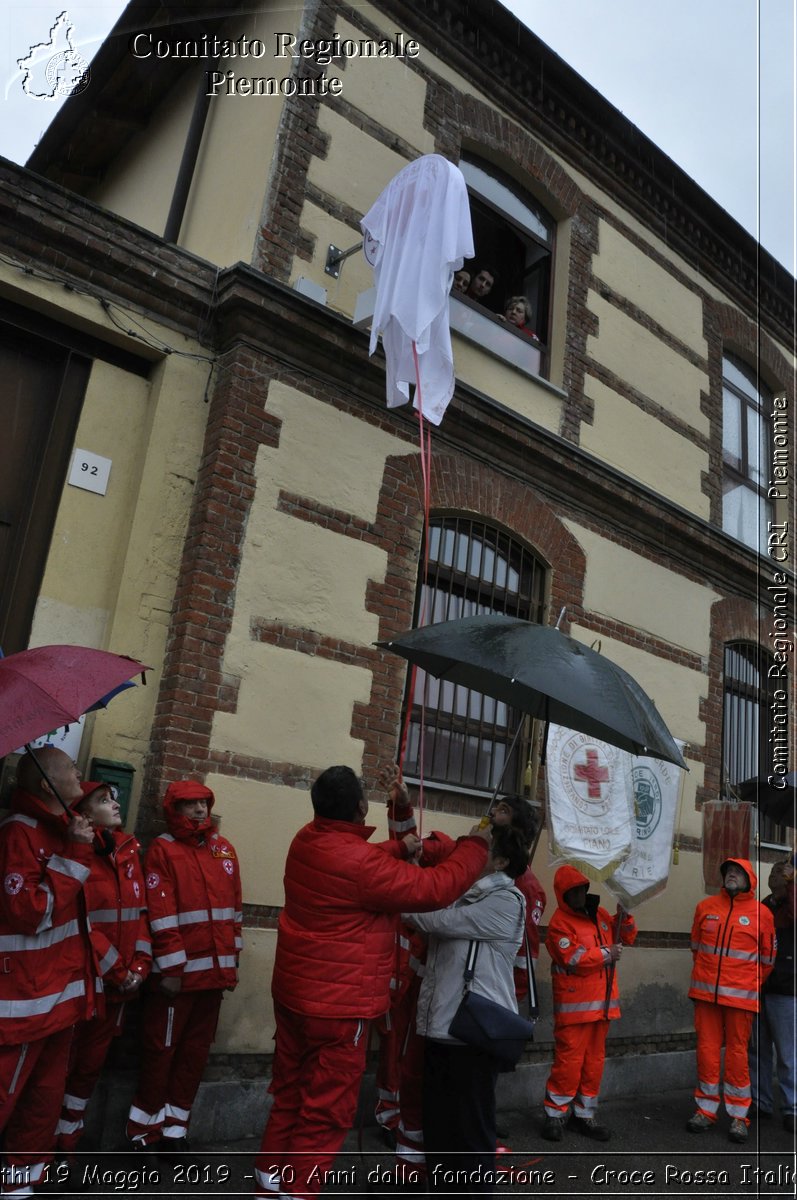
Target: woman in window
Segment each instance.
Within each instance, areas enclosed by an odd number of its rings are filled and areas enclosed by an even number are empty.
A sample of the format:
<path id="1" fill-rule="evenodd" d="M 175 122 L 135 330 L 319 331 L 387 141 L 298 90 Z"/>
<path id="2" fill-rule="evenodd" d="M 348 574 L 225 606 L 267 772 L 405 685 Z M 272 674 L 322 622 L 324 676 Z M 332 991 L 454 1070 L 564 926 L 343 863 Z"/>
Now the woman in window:
<path id="1" fill-rule="evenodd" d="M 532 327 L 532 311 L 528 300 L 523 294 L 510 297 L 505 303 L 503 315 L 501 319 L 510 324 L 519 332 L 532 339 L 538 340 L 536 333 Z"/>

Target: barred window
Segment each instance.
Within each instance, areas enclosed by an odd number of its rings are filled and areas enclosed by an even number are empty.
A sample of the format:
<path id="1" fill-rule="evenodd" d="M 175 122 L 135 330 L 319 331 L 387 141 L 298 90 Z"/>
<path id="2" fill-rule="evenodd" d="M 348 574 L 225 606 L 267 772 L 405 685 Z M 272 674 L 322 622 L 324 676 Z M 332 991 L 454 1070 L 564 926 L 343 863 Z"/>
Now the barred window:
<path id="1" fill-rule="evenodd" d="M 416 625 L 423 610 L 426 624 L 486 613 L 502 613 L 542 623 L 545 597 L 545 565 L 530 551 L 503 531 L 470 518 L 447 516 L 430 520 L 427 580 L 421 580 L 416 601 Z M 420 776 L 421 713 L 426 688 L 423 777 L 426 781 L 486 791 L 494 789 L 506 767 L 502 787 L 507 791 L 519 788 L 528 750 L 528 735 L 525 731 L 507 764 L 510 747 L 523 714 L 467 688 L 437 679 L 418 669 L 415 679 L 404 769 L 409 778 Z"/>
<path id="2" fill-rule="evenodd" d="M 768 523 L 772 518 L 772 506 L 766 495 L 766 482 L 769 476 L 770 442 L 767 414 L 772 408 L 772 394 L 745 363 L 728 353 L 723 360 L 723 492 L 722 525 L 723 531 L 763 553 L 767 544 Z"/>
<path id="3" fill-rule="evenodd" d="M 735 642 L 725 645 L 724 660 L 723 730 L 723 795 L 731 792 L 734 785 L 756 778 L 765 777 L 770 773 L 772 758 L 769 741 L 771 719 L 771 691 L 768 670 L 774 660 L 765 650 L 753 643 Z M 758 821 L 759 838 L 763 843 L 788 844 L 786 830 L 761 814 Z"/>

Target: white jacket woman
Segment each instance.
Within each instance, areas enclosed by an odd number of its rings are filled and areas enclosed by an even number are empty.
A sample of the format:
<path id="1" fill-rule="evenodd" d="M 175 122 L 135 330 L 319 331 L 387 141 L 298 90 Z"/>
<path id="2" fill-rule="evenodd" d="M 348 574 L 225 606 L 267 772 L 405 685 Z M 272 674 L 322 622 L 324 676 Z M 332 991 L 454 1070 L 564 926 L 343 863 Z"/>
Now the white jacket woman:
<path id="1" fill-rule="evenodd" d="M 463 996 L 463 976 L 470 940 L 479 942 L 472 990 L 517 1012 L 513 972 L 514 961 L 524 935 L 525 901 L 508 874 L 495 870 L 490 874 L 482 877 L 450 908 L 426 914 L 413 914 L 410 919 L 415 926 L 431 935 L 417 1008 L 417 1028 L 420 1035 L 437 1040 L 454 1041 L 447 1032 Z"/>
<path id="2" fill-rule="evenodd" d="M 499 1063 L 491 1054 L 450 1037 L 449 1027 L 463 995 L 463 977 L 470 941 L 479 942 L 471 990 L 517 1012 L 512 968 L 525 931 L 525 900 L 512 881 L 528 867 L 528 847 L 517 830 L 507 827 L 493 830 L 492 846 L 482 875 L 463 897 L 445 910 L 408 917 L 412 924 L 429 934 L 429 947 L 418 1003 L 418 1032 L 424 1036 L 423 1130 L 428 1192 L 492 1193 L 495 1173 L 495 1091 Z"/>

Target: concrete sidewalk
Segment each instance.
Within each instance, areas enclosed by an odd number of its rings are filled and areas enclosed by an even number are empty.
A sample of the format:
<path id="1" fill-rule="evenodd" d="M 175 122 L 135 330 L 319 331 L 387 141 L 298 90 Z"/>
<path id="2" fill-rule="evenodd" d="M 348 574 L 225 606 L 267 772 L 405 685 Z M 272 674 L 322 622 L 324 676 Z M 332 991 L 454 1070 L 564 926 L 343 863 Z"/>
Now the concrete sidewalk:
<path id="1" fill-rule="evenodd" d="M 504 1108 L 499 1117 L 500 1136 L 513 1153 L 499 1156 L 495 1195 L 547 1195 L 632 1197 L 679 1196 L 707 1197 L 796 1196 L 797 1165 L 795 1136 L 784 1131 L 778 1116 L 751 1124 L 749 1144 L 739 1148 L 727 1139 L 728 1119 L 723 1115 L 713 1130 L 697 1135 L 686 1132 L 684 1124 L 693 1111 L 691 1090 L 682 1088 L 608 1100 L 601 1105 L 600 1120 L 612 1130 L 611 1142 L 596 1144 L 569 1128 L 562 1143 L 548 1143 L 541 1138 L 542 1106 Z M 252 1195 L 253 1164 L 259 1138 L 242 1142 L 195 1144 L 189 1160 L 168 1160 L 117 1153 L 77 1156 L 64 1180 L 63 1196 L 117 1195 L 128 1192 L 138 1197 L 167 1194 L 178 1196 Z M 372 1124 L 350 1133 L 325 1192 L 349 1196 L 417 1196 L 414 1190 L 397 1191 L 392 1173 L 395 1161 L 378 1128 Z M 451 1197 L 464 1194 L 462 1184 L 452 1180 L 446 1190 Z"/>

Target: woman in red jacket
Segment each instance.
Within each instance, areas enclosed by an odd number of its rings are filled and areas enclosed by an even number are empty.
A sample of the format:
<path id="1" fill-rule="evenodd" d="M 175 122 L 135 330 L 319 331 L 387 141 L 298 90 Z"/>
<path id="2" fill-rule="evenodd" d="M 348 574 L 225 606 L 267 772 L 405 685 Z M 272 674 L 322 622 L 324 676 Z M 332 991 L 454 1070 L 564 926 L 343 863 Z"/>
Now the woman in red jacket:
<path id="1" fill-rule="evenodd" d="M 84 1115 L 114 1037 L 121 1035 L 127 1001 L 134 997 L 151 968 L 151 945 L 144 901 L 144 880 L 139 857 L 140 845 L 136 838 L 122 829 L 121 809 L 109 786 L 104 783 L 85 782 L 80 785 L 84 796 L 72 807 L 88 820 L 95 830 L 94 853 L 90 874 L 84 888 L 92 941 L 102 977 L 105 1002 L 105 1012 L 77 1025 L 71 1050 L 61 1117 L 56 1130 L 58 1150 L 66 1152 L 76 1149 L 83 1133 Z"/>
<path id="2" fill-rule="evenodd" d="M 168 832 L 154 839 L 146 855 L 145 874 L 154 963 L 144 999 L 142 1063 L 137 1090 L 128 1115 L 127 1136 L 140 1149 L 156 1146 L 165 1153 L 188 1149 L 187 1133 L 191 1110 L 214 1038 L 224 991 L 237 986 L 242 922 L 239 863 L 233 846 L 216 831 L 211 815 L 214 793 L 200 782 L 185 780 L 168 785 L 163 804 Z"/>

